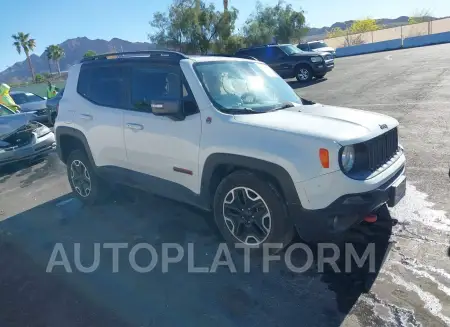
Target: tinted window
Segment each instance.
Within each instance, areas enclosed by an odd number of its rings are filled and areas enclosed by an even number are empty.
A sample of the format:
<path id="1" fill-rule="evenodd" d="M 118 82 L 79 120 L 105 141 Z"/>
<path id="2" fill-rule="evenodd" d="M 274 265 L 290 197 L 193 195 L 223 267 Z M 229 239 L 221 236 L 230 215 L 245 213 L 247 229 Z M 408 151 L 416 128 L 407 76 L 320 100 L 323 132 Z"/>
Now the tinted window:
<path id="1" fill-rule="evenodd" d="M 127 72 L 128 68 L 115 65 L 116 66 L 82 67 L 79 78 L 77 88 L 78 93 L 87 99 L 96 104 L 103 106 L 122 108 L 126 108 L 126 98 L 128 90 L 128 83 Z"/>
<path id="2" fill-rule="evenodd" d="M 153 101 L 170 100 L 180 100 L 182 96 L 181 78 L 179 69 L 172 67 L 158 67 L 145 66 L 141 67 L 135 67 L 132 72 L 131 102 L 134 109 L 141 111 L 151 112 L 151 105 Z"/>
<path id="3" fill-rule="evenodd" d="M 314 43 L 309 43 L 310 48 L 312 49 L 316 49 L 325 47 L 329 47 L 323 42 L 312 42 Z"/>

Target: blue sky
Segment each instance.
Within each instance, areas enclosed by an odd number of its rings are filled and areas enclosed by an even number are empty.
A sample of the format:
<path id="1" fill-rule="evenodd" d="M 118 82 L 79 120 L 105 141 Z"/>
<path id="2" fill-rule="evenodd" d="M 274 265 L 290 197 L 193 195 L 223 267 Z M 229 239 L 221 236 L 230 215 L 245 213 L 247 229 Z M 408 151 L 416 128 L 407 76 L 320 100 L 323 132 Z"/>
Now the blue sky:
<path id="1" fill-rule="evenodd" d="M 57 1 L 15 0 L 14 5 L 9 1 L 10 6 L 2 6 L 3 10 L 13 9 L 11 14 L 3 13 L 0 34 L 0 71 L 25 57 L 18 55 L 12 44 L 11 35 L 19 31 L 28 32 L 36 39 L 37 45 L 35 52 L 39 56 L 48 45 L 61 43 L 67 39 L 83 36 L 93 39 L 98 38 L 107 40 L 116 37 L 132 41 L 147 41 L 147 35 L 150 30 L 149 21 L 155 11 L 164 11 L 173 0 L 130 0 L 126 1 L 112 0 L 63 0 Z M 305 10 L 307 23 L 313 27 L 319 27 L 328 26 L 334 22 L 367 17 L 378 18 L 393 18 L 403 15 L 410 15 L 418 9 L 429 9 L 434 16 L 450 16 L 450 0 L 433 0 L 424 2 L 423 0 L 379 0 L 373 1 L 351 0 L 286 0 L 296 7 Z M 238 8 L 240 12 L 239 25 L 243 24 L 246 18 L 255 8 L 256 0 L 229 0 L 229 5 Z M 222 7 L 222 0 L 210 0 L 220 8 Z M 262 3 L 275 4 L 278 0 L 263 0 Z"/>

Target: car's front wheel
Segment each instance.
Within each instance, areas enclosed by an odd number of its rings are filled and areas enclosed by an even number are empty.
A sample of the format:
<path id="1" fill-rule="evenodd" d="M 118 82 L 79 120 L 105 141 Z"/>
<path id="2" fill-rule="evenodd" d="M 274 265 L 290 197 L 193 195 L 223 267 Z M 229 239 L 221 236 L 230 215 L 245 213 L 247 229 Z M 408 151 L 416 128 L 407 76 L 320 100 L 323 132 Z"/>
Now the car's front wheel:
<path id="1" fill-rule="evenodd" d="M 306 65 L 300 65 L 296 67 L 295 76 L 298 82 L 310 82 L 313 76 L 312 71 L 310 67 Z"/>
<path id="2" fill-rule="evenodd" d="M 96 204 L 104 200 L 109 193 L 106 183 L 97 176 L 89 160 L 84 151 L 78 149 L 71 152 L 67 160 L 67 172 L 71 188 L 75 195 L 82 201 L 87 204 Z"/>
<path id="3" fill-rule="evenodd" d="M 218 227 L 226 241 L 232 246 L 239 243 L 245 247 L 262 249 L 265 244 L 281 244 L 280 248 L 273 247 L 269 252 L 277 252 L 287 245 L 292 239 L 294 234 L 294 229 L 288 217 L 287 210 L 283 198 L 274 186 L 268 181 L 251 172 L 245 171 L 237 171 L 226 177 L 219 185 L 216 191 L 214 199 L 214 216 Z"/>

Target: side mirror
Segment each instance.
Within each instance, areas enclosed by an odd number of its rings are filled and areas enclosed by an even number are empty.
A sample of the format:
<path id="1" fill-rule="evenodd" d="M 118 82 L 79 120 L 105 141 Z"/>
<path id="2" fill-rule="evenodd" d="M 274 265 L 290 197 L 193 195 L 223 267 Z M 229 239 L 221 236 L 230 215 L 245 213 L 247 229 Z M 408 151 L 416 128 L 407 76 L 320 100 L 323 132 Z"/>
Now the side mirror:
<path id="1" fill-rule="evenodd" d="M 157 116 L 167 116 L 172 118 L 176 120 L 183 120 L 185 117 L 183 107 L 183 102 L 180 100 L 162 100 L 160 101 L 152 101 L 151 105 L 152 113 Z"/>

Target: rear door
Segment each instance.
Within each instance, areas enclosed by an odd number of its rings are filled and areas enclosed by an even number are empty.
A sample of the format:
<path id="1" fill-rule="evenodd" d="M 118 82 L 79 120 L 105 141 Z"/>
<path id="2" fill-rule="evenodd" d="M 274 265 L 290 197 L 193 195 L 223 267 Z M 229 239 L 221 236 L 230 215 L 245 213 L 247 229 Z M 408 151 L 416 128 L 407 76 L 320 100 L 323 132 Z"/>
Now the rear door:
<path id="1" fill-rule="evenodd" d="M 102 168 L 127 168 L 127 163 L 126 153 L 123 135 L 123 118 L 126 105 L 128 101 L 129 79 L 129 68 L 123 64 L 117 63 L 109 63 L 102 64 L 92 63 L 86 63 L 81 66 L 77 87 L 78 96 L 75 101 L 71 101 L 71 109 L 73 113 L 73 122 L 77 128 L 81 130 L 86 137 L 96 165 Z"/>

